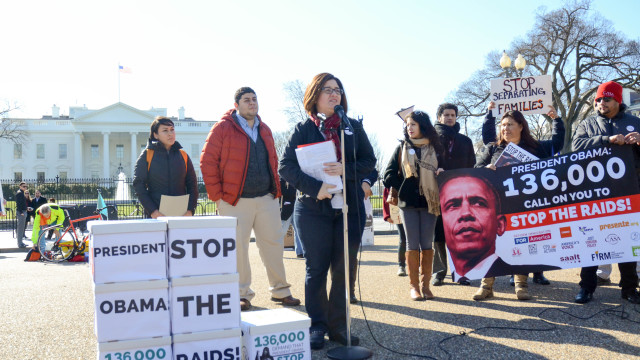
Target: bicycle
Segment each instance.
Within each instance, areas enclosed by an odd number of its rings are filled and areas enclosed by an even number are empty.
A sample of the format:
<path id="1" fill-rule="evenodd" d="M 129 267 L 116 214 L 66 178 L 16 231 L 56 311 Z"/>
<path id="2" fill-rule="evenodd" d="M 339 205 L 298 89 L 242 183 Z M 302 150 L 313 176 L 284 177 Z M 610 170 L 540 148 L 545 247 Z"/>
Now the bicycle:
<path id="1" fill-rule="evenodd" d="M 71 219 L 67 210 L 64 209 L 66 218 L 69 219 L 69 224 L 66 228 L 62 225 L 54 225 L 44 228 L 39 236 L 36 246 L 41 255 L 42 259 L 53 262 L 60 262 L 65 261 L 79 254 L 83 254 L 87 248 L 87 244 L 88 234 L 83 236 L 81 231 L 79 236 L 75 224 L 82 221 L 93 220 L 105 220 L 100 212 L 105 209 L 109 208 L 114 206 L 106 206 L 106 207 L 98 209 L 93 213 L 97 214 L 76 219 Z M 55 231 L 57 236 L 47 239 L 47 233 L 51 230 Z M 44 247 L 40 246 L 41 242 L 44 242 Z"/>

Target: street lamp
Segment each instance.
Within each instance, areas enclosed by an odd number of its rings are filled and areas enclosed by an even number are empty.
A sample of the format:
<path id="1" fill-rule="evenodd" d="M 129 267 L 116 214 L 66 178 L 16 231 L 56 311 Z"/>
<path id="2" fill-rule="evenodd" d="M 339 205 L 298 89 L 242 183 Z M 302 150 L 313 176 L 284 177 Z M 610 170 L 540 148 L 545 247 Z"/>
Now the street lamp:
<path id="1" fill-rule="evenodd" d="M 515 75 L 522 78 L 522 73 L 526 65 L 526 61 L 522 55 L 518 54 L 517 58 L 514 65 L 515 71 L 511 68 L 511 59 L 506 53 L 503 49 L 503 54 L 500 60 L 500 67 L 504 70 L 507 77 L 512 77 Z"/>

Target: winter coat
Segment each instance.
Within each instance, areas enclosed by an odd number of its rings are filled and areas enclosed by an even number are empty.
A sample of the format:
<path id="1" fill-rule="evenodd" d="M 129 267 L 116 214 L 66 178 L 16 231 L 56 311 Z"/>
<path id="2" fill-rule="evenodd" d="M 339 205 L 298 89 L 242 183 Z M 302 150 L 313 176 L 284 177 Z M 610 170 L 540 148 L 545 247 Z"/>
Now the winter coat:
<path id="1" fill-rule="evenodd" d="M 475 168 L 484 167 L 489 164 L 495 164 L 507 145 L 499 145 L 495 142 L 497 137 L 496 132 L 496 120 L 489 111 L 485 117 L 482 130 L 483 141 L 486 145 L 480 150 L 476 156 L 476 161 Z M 516 144 L 540 159 L 546 158 L 552 156 L 563 148 L 564 144 L 565 129 L 562 119 L 558 117 L 552 121 L 552 132 L 551 139 L 547 140 L 537 141 L 538 147 L 532 147 L 522 144 Z"/>
<path id="2" fill-rule="evenodd" d="M 444 150 L 442 157 L 442 168 L 445 170 L 450 170 L 464 168 L 469 168 L 473 167 L 476 161 L 474 148 L 471 139 L 464 135 L 459 133 L 460 129 L 460 124 L 456 122 L 455 126 L 448 126 L 437 122 L 434 126 L 440 138 L 440 141 L 443 146 Z"/>
<path id="3" fill-rule="evenodd" d="M 404 170 L 398 171 L 401 169 L 400 158 L 402 149 L 405 143 L 404 139 L 397 147 L 391 157 L 384 174 L 383 181 L 385 188 L 388 188 L 392 187 L 398 190 L 398 207 L 403 208 L 428 208 L 426 198 L 420 194 L 419 187 L 419 179 L 415 177 L 406 178 Z M 442 168 L 442 158 L 441 154 L 437 154 L 438 164 L 438 168 Z"/>
<path id="4" fill-rule="evenodd" d="M 608 146 L 612 145 L 609 140 L 610 136 L 619 134 L 626 135 L 632 132 L 640 132 L 640 118 L 632 115 L 626 112 L 627 108 L 626 104 L 621 104 L 619 112 L 612 118 L 606 118 L 599 113 L 584 120 L 579 123 L 572 137 L 572 150 L 574 151 L 603 146 Z M 634 157 L 634 165 L 640 181 L 640 146 L 632 145 Z"/>
<path id="5" fill-rule="evenodd" d="M 189 194 L 188 209 L 195 213 L 198 196 L 197 177 L 191 160 L 188 156 L 186 165 L 181 151 L 181 145 L 176 141 L 168 152 L 160 142 L 149 139 L 146 149 L 142 151 L 135 165 L 133 186 L 138 198 L 144 209 L 147 216 L 159 209 L 161 197 L 163 195 L 177 196 Z M 147 153 L 148 149 L 154 149 L 150 167 L 147 162 Z"/>
<path id="6" fill-rule="evenodd" d="M 232 205 L 236 205 L 243 191 L 249 162 L 250 147 L 252 143 L 251 139 L 234 118 L 236 110 L 232 109 L 225 113 L 222 119 L 213 126 L 207 138 L 201 155 L 200 166 L 209 199 L 213 201 L 222 200 Z M 278 161 L 273 136 L 271 130 L 258 115 L 259 122 L 259 133 L 267 150 L 269 161 L 269 166 L 275 190 L 274 197 L 279 198 L 281 194 L 280 182 L 278 174 Z"/>
<path id="7" fill-rule="evenodd" d="M 315 208 L 318 212 L 327 212 L 332 211 L 330 199 L 317 200 L 317 196 L 322 185 L 322 181 L 316 179 L 302 171 L 298 162 L 295 150 L 300 146 L 325 141 L 323 136 L 314 122 L 310 119 L 297 124 L 290 138 L 280 163 L 279 172 L 282 177 L 303 194 L 297 201 L 303 201 L 305 207 Z M 352 131 L 345 131 L 345 157 L 346 163 L 345 167 L 347 202 L 349 209 L 348 216 L 357 215 L 356 205 L 360 210 L 360 214 L 364 214 L 364 193 L 361 186 L 361 181 L 375 169 L 376 159 L 372 147 L 361 123 L 352 119 L 351 121 Z M 354 156 L 354 144 L 355 146 L 355 159 Z"/>

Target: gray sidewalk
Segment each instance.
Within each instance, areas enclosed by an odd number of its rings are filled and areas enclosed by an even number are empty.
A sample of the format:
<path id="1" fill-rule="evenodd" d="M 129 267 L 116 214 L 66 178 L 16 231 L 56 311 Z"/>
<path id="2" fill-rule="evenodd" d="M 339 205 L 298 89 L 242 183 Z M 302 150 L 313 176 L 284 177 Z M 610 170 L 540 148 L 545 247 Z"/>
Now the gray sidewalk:
<path id="1" fill-rule="evenodd" d="M 357 296 L 361 303 L 351 307 L 353 334 L 360 337 L 361 345 L 374 351 L 373 359 L 417 359 L 414 354 L 433 359 L 638 359 L 640 352 L 640 314 L 637 307 L 624 302 L 623 307 L 613 308 L 621 304 L 619 287 L 612 285 L 597 288 L 593 301 L 585 305 L 574 304 L 573 298 L 578 290 L 578 269 L 550 271 L 545 274 L 552 282 L 550 286 L 530 285 L 531 301 L 518 301 L 506 277 L 497 278 L 495 288 L 495 298 L 477 303 L 470 298 L 480 282 L 473 280 L 473 286 L 461 286 L 448 281 L 442 286 L 432 288 L 436 299 L 416 302 L 409 299 L 408 278 L 396 276 L 397 236 L 376 236 L 374 245 L 362 248 Z M 4 319 L 0 337 L 0 359 L 96 359 L 96 341 L 93 332 L 93 300 L 90 265 L 83 263 L 52 264 L 39 262 L 23 262 L 24 256 L 19 253 L 2 253 L 0 257 L 0 318 Z M 249 249 L 256 297 L 252 300 L 253 310 L 274 309 L 281 306 L 271 301 L 266 274 L 254 242 Z M 294 251 L 284 251 L 284 261 L 293 296 L 301 299 L 303 305 L 292 308 L 304 314 L 304 293 L 305 261 L 296 257 Z M 327 350 L 337 346 L 328 341 L 324 349 L 312 353 L 313 359 L 325 359 Z M 614 285 L 620 278 L 615 269 L 612 278 Z"/>

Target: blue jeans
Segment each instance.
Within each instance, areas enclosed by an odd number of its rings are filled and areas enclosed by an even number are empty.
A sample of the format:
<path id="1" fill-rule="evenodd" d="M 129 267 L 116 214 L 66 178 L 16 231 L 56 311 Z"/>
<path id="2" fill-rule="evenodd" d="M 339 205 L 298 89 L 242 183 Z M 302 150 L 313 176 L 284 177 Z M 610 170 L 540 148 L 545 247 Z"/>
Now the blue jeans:
<path id="1" fill-rule="evenodd" d="M 331 333 L 337 333 L 346 330 L 345 274 L 344 267 L 343 222 L 342 211 L 331 209 L 313 199 L 297 200 L 294 211 L 294 224 L 304 248 L 306 264 L 305 293 L 305 304 L 308 315 L 311 319 L 311 331 L 317 330 Z M 355 262 L 366 218 L 363 210 L 359 220 L 357 209 L 352 206 L 349 213 L 348 222 L 349 259 L 350 263 Z M 327 297 L 327 276 L 331 269 L 331 288 Z"/>

